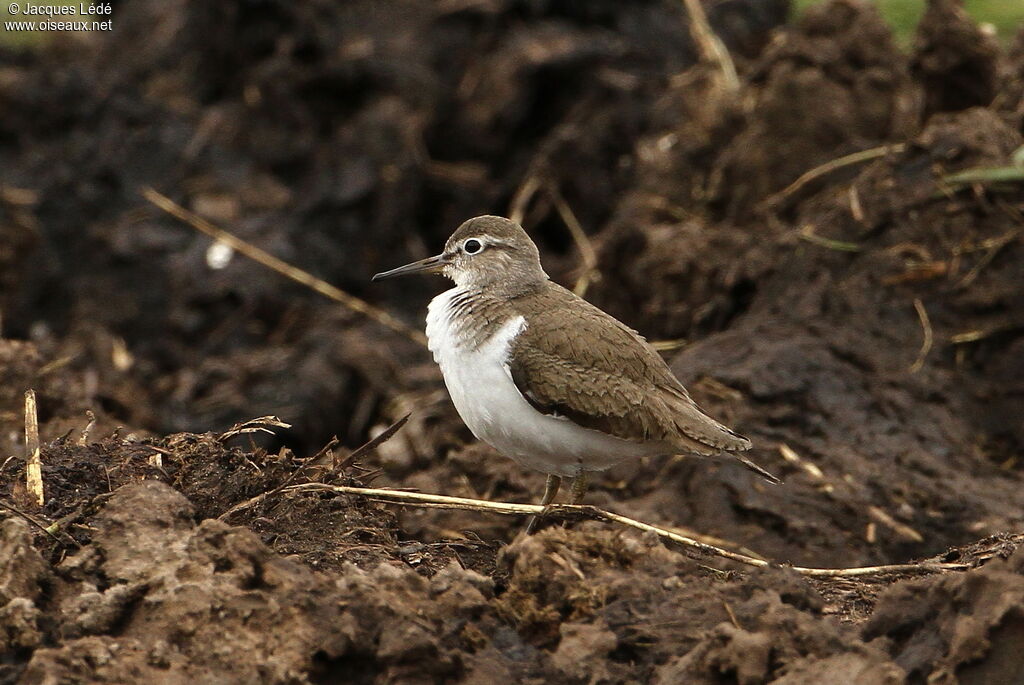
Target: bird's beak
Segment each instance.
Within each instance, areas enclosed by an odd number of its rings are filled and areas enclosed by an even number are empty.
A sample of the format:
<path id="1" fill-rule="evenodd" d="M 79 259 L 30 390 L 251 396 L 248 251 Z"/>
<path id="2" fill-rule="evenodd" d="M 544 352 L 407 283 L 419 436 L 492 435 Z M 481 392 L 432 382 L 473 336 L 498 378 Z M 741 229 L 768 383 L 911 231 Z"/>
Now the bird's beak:
<path id="1" fill-rule="evenodd" d="M 417 273 L 436 273 L 441 271 L 449 262 L 449 258 L 442 254 L 430 257 L 387 271 L 375 274 L 371 280 L 376 281 L 394 277 Z"/>

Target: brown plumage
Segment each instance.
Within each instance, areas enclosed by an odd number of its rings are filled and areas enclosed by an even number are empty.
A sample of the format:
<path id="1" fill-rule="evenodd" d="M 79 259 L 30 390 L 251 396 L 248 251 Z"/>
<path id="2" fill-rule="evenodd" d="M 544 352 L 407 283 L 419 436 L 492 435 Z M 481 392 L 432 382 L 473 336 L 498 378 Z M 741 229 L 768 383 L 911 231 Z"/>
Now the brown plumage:
<path id="1" fill-rule="evenodd" d="M 719 452 L 750 449 L 750 442 L 703 413 L 660 356 L 637 332 L 560 286 L 549 282 L 546 287 L 529 297 L 510 300 L 512 307 L 527 316 L 528 325 L 512 344 L 509 364 L 514 382 L 535 408 L 547 414 L 557 413 L 583 426 L 630 440 L 657 440 L 669 442 L 683 451 L 709 456 Z"/>
<path id="2" fill-rule="evenodd" d="M 442 272 L 457 285 L 431 302 L 427 334 L 457 408 L 474 433 L 521 463 L 550 473 L 544 503 L 554 498 L 561 475 L 575 476 L 574 501 L 583 496 L 586 472 L 605 468 L 626 456 L 670 452 L 733 458 L 772 482 L 779 480 L 738 453 L 750 449 L 751 442 L 702 412 L 657 352 L 634 330 L 548 279 L 542 268 L 536 246 L 519 225 L 505 218 L 486 216 L 466 221 L 449 239 L 442 254 L 375 276 L 381 278 L 415 272 Z M 583 446 L 591 444 L 599 454 L 587 458 Z"/>

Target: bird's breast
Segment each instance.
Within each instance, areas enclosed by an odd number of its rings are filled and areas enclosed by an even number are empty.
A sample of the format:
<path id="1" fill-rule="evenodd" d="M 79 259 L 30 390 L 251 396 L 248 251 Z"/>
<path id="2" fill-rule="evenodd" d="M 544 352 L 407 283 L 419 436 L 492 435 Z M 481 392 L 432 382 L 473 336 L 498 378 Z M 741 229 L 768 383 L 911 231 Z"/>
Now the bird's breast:
<path id="1" fill-rule="evenodd" d="M 426 332 L 428 339 L 428 346 L 439 365 L 445 355 L 449 356 L 455 351 L 461 354 L 477 351 L 487 346 L 492 353 L 504 343 L 504 348 L 496 350 L 507 356 L 507 347 L 524 325 L 523 317 L 505 303 L 485 295 L 477 290 L 455 287 L 437 296 L 429 303 L 426 324 Z M 516 320 L 521 321 L 514 326 L 515 331 L 509 334 L 509 325 Z"/>
<path id="2" fill-rule="evenodd" d="M 516 314 L 484 327 L 467 323 L 462 317 L 467 315 L 457 288 L 436 297 L 428 309 L 427 326 L 428 345 L 440 367 L 452 401 L 463 420 L 476 437 L 526 467 L 557 475 L 576 476 L 582 471 L 601 470 L 624 458 L 661 452 L 651 446 L 624 440 L 582 427 L 564 418 L 545 415 L 533 408 L 520 392 L 512 377 L 509 366 L 509 356 L 516 339 L 529 324 L 523 315 Z"/>
<path id="3" fill-rule="evenodd" d="M 496 430 L 502 430 L 508 418 L 520 410 L 524 402 L 506 367 L 513 341 L 527 323 L 522 315 L 511 316 L 485 328 L 465 320 L 475 315 L 462 304 L 462 297 L 456 288 L 434 298 L 428 309 L 427 324 L 428 345 L 441 370 L 447 387 L 458 412 L 472 432 L 480 439 L 491 442 Z"/>

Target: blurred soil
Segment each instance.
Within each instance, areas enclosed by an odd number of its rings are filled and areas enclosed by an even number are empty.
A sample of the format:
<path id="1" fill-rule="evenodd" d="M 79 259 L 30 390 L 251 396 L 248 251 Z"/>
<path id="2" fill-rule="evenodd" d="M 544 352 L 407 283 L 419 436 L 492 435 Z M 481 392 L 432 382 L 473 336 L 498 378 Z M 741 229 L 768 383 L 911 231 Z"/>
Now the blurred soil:
<path id="1" fill-rule="evenodd" d="M 834 0 L 787 24 L 785 1 L 724 0 L 708 3 L 711 19 L 736 60 L 742 84 L 736 94 L 696 59 L 680 3 L 546 0 L 172 2 L 116 4 L 113 34 L 25 53 L 0 52 L 0 604 L 0 683 L 305 682 L 1021 683 L 1024 594 L 1024 184 L 955 173 L 1012 166 L 1024 139 L 1024 36 L 1004 47 L 973 25 L 954 0 L 932 0 L 910 52 L 902 52 L 870 3 Z M 670 457 L 620 465 L 595 480 L 588 502 L 783 564 L 757 572 L 601 522 L 553 525 L 526 539 L 520 518 L 391 505 L 351 496 L 281 490 L 304 481 L 400 488 L 505 501 L 537 501 L 544 476 L 525 472 L 473 439 L 450 406 L 438 372 L 422 347 L 235 256 L 219 269 L 208 240 L 143 201 L 148 185 L 267 250 L 417 324 L 441 282 L 368 284 L 370 273 L 434 253 L 457 223 L 478 213 L 520 214 L 554 280 L 571 285 L 586 271 L 559 202 L 574 212 L 598 258 L 587 297 L 654 340 L 676 341 L 670 363 L 701 404 L 755 441 L 754 459 L 786 481 L 775 487 L 732 465 Z M 845 566 L 899 563 L 915 559 L 962 562 L 971 570 L 936 575 L 807 580 L 783 565 Z M 37 392 L 46 504 L 35 506 L 25 489 L 23 401 L 28 388 Z M 233 424 L 272 413 L 293 425 L 274 434 L 228 432 Z M 410 411 L 409 423 L 391 440 L 353 462 L 351 451 Z M 808 178 L 805 171 L 867 149 L 868 158 Z"/>

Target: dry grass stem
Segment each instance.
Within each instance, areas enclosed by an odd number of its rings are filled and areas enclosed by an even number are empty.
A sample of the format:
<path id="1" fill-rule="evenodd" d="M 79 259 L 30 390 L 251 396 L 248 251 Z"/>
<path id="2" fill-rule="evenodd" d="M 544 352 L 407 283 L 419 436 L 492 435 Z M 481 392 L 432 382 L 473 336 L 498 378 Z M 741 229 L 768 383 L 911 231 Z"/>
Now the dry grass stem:
<path id="1" fill-rule="evenodd" d="M 332 466 L 332 471 L 336 473 L 341 470 L 349 466 L 392 438 L 407 422 L 412 413 L 407 413 L 363 445 L 352 451 L 348 456 L 341 460 L 335 460 Z"/>
<path id="2" fill-rule="evenodd" d="M 55 531 L 51 530 L 51 526 L 45 526 L 34 517 L 22 511 L 16 507 L 0 499 L 0 506 L 20 517 L 31 525 L 49 536 L 57 543 L 61 543 L 61 540 L 56 536 Z M 69 536 L 68 537 L 79 549 L 82 545 Z"/>
<path id="3" fill-rule="evenodd" d="M 41 456 L 38 423 L 38 416 L 35 392 L 31 389 L 25 392 L 25 430 L 26 462 L 26 487 L 28 492 L 34 499 L 36 504 L 41 507 L 44 505 L 45 501 L 41 469 Z"/>
<path id="4" fill-rule="evenodd" d="M 869 516 L 877 522 L 890 528 L 900 536 L 910 541 L 919 543 L 924 541 L 924 537 L 917 531 L 911 527 L 898 521 L 886 512 L 878 507 L 871 504 L 867 509 Z"/>
<path id="5" fill-rule="evenodd" d="M 549 193 L 556 210 L 569 231 L 574 242 L 579 250 L 582 262 L 582 271 L 573 289 L 574 293 L 581 297 L 584 296 L 590 284 L 599 274 L 597 267 L 597 255 L 592 244 L 569 205 L 559 191 L 553 189 Z"/>
<path id="6" fill-rule="evenodd" d="M 581 272 L 573 288 L 574 293 L 582 297 L 586 292 L 590 284 L 600 276 L 597 266 L 598 258 L 592 243 L 565 198 L 557 188 L 546 186 L 542 180 L 542 175 L 538 173 L 531 173 L 517 190 L 510 204 L 509 211 L 509 218 L 516 223 L 522 224 L 531 201 L 542 188 L 568 230 L 580 254 L 582 263 Z"/>
<path id="7" fill-rule="evenodd" d="M 683 0 L 684 7 L 689 17 L 689 29 L 702 61 L 714 65 L 721 75 L 723 84 L 728 93 L 735 94 L 740 90 L 740 83 L 735 65 L 726 47 L 712 29 L 700 0 Z"/>
<path id="8" fill-rule="evenodd" d="M 995 334 L 1000 333 L 1009 329 L 1002 327 L 994 327 L 987 329 L 977 329 L 953 335 L 949 338 L 952 344 L 959 345 L 983 340 Z"/>
<path id="9" fill-rule="evenodd" d="M 400 321 L 384 311 L 276 257 L 232 234 L 215 226 L 208 221 L 184 208 L 154 189 L 148 187 L 142 190 L 143 196 L 154 205 L 197 230 L 227 245 L 250 259 L 339 303 L 349 309 L 365 316 L 425 347 L 427 343 L 424 334 Z"/>
<path id="10" fill-rule="evenodd" d="M 510 204 L 509 211 L 509 219 L 521 225 L 530 202 L 540 187 L 540 180 L 539 176 L 535 174 L 530 174 L 523 183 L 517 190 Z"/>
<path id="11" fill-rule="evenodd" d="M 436 508 L 469 510 L 506 515 L 549 515 L 558 513 L 583 516 L 597 520 L 604 520 L 645 532 L 656 534 L 661 538 L 704 553 L 758 568 L 781 565 L 773 562 L 739 553 L 701 542 L 668 530 L 592 506 L 559 504 L 546 507 L 539 505 L 496 502 L 398 490 L 344 486 L 321 483 L 304 483 L 286 487 L 285 492 L 330 492 L 365 497 L 396 504 Z M 923 561 L 914 563 L 846 568 L 818 568 L 795 566 L 788 567 L 802 575 L 823 578 L 841 578 L 890 575 L 904 575 L 964 570 L 970 567 L 966 564 Z"/>
<path id="12" fill-rule="evenodd" d="M 951 336 L 950 341 L 952 344 L 959 345 L 981 340 L 990 335 L 990 331 L 978 329 L 957 334 Z"/>
<path id="13" fill-rule="evenodd" d="M 1021 229 L 1016 229 L 1002 236 L 985 241 L 979 246 L 983 249 L 987 249 L 985 253 L 968 273 L 957 283 L 956 287 L 962 289 L 967 287 L 978 277 L 981 272 L 995 257 L 1003 248 L 1021 236 Z"/>
<path id="14" fill-rule="evenodd" d="M 814 479 L 821 482 L 826 486 L 829 491 L 835 488 L 828 480 L 821 469 L 814 463 L 806 460 L 784 442 L 778 445 L 778 451 L 784 460 L 802 469 Z"/>
<path id="15" fill-rule="evenodd" d="M 933 332 L 929 317 L 925 308 L 920 298 L 915 298 L 914 302 L 914 306 L 920 321 L 923 333 L 923 341 L 916 360 L 909 369 L 909 373 L 916 373 L 922 368 L 926 358 L 933 346 Z"/>
<path id="16" fill-rule="evenodd" d="M 721 602 L 729 617 L 732 624 L 738 629 L 742 629 L 742 628 L 738 621 L 734 612 L 729 603 L 724 600 Z"/>
<path id="17" fill-rule="evenodd" d="M 731 540 L 711 535 L 704 534 L 689 528 L 676 526 L 665 527 L 665 530 L 685 537 L 693 539 L 701 543 L 724 548 L 731 548 L 739 551 L 755 559 L 765 559 L 762 555 Z"/>
<path id="18" fill-rule="evenodd" d="M 688 344 L 688 339 L 682 338 L 674 339 L 651 341 L 650 344 L 657 352 L 669 352 L 681 349 Z"/>
<path id="19" fill-rule="evenodd" d="M 813 225 L 807 224 L 802 228 L 798 234 L 799 238 L 807 242 L 836 251 L 851 252 L 860 252 L 862 249 L 860 245 L 854 243 L 826 238 L 817 234 Z"/>
<path id="20" fill-rule="evenodd" d="M 78 445 L 83 447 L 87 445 L 92 431 L 96 423 L 96 416 L 92 410 L 86 410 L 87 423 L 82 431 L 78 441 Z"/>
<path id="21" fill-rule="evenodd" d="M 859 193 L 855 185 L 851 185 L 848 194 L 849 204 L 852 217 L 859 223 L 863 223 L 865 218 L 863 207 L 860 200 Z"/>
<path id="22" fill-rule="evenodd" d="M 788 186 L 768 199 L 768 205 L 776 206 L 784 202 L 806 185 L 816 179 L 844 167 L 868 161 L 894 153 L 899 153 L 905 150 L 905 144 L 900 144 L 885 145 L 849 154 L 829 161 L 805 172 Z"/>
<path id="23" fill-rule="evenodd" d="M 217 438 L 218 441 L 223 442 L 238 435 L 255 433 L 260 432 L 274 435 L 272 428 L 290 428 L 292 424 L 288 424 L 282 421 L 278 417 L 269 415 L 251 419 L 236 424 L 226 431 L 220 434 Z"/>

